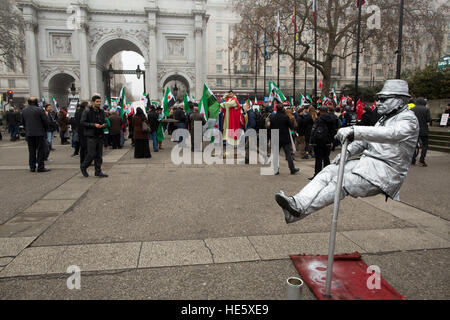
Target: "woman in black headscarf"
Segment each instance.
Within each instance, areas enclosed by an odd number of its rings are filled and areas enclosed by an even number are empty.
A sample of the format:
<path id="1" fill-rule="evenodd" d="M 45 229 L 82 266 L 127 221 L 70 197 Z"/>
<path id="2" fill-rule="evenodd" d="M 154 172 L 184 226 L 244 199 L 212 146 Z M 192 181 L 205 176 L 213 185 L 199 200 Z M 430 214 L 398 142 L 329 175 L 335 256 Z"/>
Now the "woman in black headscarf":
<path id="1" fill-rule="evenodd" d="M 144 127 L 149 128 L 147 118 L 144 113 L 142 109 L 138 107 L 135 114 L 133 118 L 133 138 L 135 142 L 134 158 L 151 158 L 151 155 L 149 146 L 148 131 L 144 131 Z"/>

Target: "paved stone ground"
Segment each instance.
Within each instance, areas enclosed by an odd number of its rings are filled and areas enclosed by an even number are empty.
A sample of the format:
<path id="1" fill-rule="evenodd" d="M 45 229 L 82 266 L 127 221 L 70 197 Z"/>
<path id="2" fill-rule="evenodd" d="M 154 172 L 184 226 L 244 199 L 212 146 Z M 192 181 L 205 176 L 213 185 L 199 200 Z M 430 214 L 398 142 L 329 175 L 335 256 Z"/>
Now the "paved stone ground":
<path id="1" fill-rule="evenodd" d="M 296 176 L 289 175 L 287 164 L 283 159 L 279 176 L 260 176 L 260 165 L 174 165 L 170 160 L 171 142 L 166 138 L 164 150 L 152 154 L 152 159 L 135 159 L 128 143 L 122 150 L 107 150 L 104 155 L 104 169 L 111 176 L 107 179 L 83 178 L 78 171 L 78 159 L 70 157 L 72 149 L 56 142 L 48 167 L 53 169 L 50 173 L 34 174 L 27 171 L 27 151 L 25 142 L 0 142 L 0 197 L 3 209 L 0 214 L 0 299 L 284 299 L 284 281 L 287 277 L 298 275 L 288 255 L 302 253 L 327 254 L 332 208 L 325 208 L 298 223 L 286 225 L 281 211 L 274 200 L 274 193 L 281 189 L 290 194 L 297 192 L 306 184 L 313 173 L 313 160 L 303 160 L 295 163 L 302 171 Z M 367 264 L 380 266 L 383 277 L 408 299 L 449 299 L 448 270 L 450 241 L 449 202 L 446 192 L 450 175 L 448 168 L 449 155 L 431 151 L 427 158 L 428 168 L 412 167 L 401 193 L 402 203 L 384 200 L 381 196 L 362 199 L 347 198 L 342 201 L 339 217 L 336 252 L 361 252 Z M 70 264 L 80 266 L 82 273 L 82 290 L 67 290 L 67 268 Z M 304 288 L 303 299 L 315 299 L 309 290 Z"/>

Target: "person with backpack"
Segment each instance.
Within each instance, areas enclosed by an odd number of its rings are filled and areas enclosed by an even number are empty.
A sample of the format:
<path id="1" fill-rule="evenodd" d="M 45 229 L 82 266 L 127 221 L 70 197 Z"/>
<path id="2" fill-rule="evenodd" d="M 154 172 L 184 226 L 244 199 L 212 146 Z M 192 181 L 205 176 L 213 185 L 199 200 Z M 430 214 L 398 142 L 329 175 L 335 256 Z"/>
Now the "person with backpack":
<path id="1" fill-rule="evenodd" d="M 334 137 L 336 133 L 336 119 L 329 113 L 326 106 L 321 106 L 319 109 L 319 115 L 315 122 L 311 131 L 311 137 L 310 144 L 314 147 L 315 161 L 315 173 L 313 177 L 309 178 L 311 181 L 322 169 L 330 164 L 330 160 L 329 158 L 331 150 L 331 145 Z"/>

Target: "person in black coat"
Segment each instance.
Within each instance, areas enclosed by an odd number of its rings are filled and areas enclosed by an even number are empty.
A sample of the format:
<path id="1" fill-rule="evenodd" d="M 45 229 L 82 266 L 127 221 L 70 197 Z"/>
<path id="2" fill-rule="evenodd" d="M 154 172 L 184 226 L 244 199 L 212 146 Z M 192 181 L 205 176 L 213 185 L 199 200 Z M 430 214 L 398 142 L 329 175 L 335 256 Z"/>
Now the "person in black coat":
<path id="1" fill-rule="evenodd" d="M 431 117 L 429 108 L 426 105 L 426 101 L 422 98 L 418 98 L 415 103 L 415 107 L 411 109 L 415 114 L 418 120 L 419 124 L 419 135 L 418 142 L 420 141 L 422 145 L 422 149 L 421 154 L 419 161 L 419 165 L 426 167 L 425 158 L 427 153 L 428 145 L 428 138 L 429 134 L 428 123 L 431 123 Z M 415 165 L 418 152 L 419 148 L 416 148 L 412 160 L 412 164 Z"/>
<path id="2" fill-rule="evenodd" d="M 80 124 L 84 129 L 84 136 L 86 137 L 87 155 L 81 165 L 81 171 L 84 177 L 89 177 L 87 169 L 94 160 L 95 168 L 95 176 L 102 177 L 109 177 L 101 171 L 103 147 L 103 142 L 104 128 L 106 127 L 104 110 L 100 108 L 101 100 L 101 96 L 94 95 L 92 98 L 92 106 L 90 107 L 82 113 Z"/>
<path id="3" fill-rule="evenodd" d="M 150 130 L 150 134 L 153 142 L 153 150 L 154 152 L 158 152 L 158 151 L 157 131 L 159 123 L 158 118 L 158 114 L 156 111 L 155 105 L 151 105 L 150 107 L 150 111 L 148 113 L 148 118 Z"/>
<path id="4" fill-rule="evenodd" d="M 361 119 L 357 125 L 364 126 L 374 126 L 377 120 L 376 119 L 376 115 L 372 110 L 370 106 L 366 106 L 363 108 L 364 112 Z"/>
<path id="5" fill-rule="evenodd" d="M 319 109 L 319 115 L 314 124 L 311 136 L 311 143 L 314 147 L 315 159 L 315 175 L 309 180 L 312 180 L 322 169 L 330 164 L 330 159 L 329 159 L 331 148 L 332 143 L 337 130 L 336 126 L 336 122 L 335 115 L 328 112 L 328 108 L 322 105 Z M 326 126 L 326 135 L 323 140 L 321 139 L 319 140 L 315 135 L 316 129 L 320 126 Z"/>
<path id="6" fill-rule="evenodd" d="M 47 116 L 42 108 L 38 106 L 38 99 L 32 96 L 28 101 L 28 106 L 22 110 L 22 123 L 25 129 L 29 152 L 29 164 L 31 173 L 36 171 L 36 162 L 38 165 L 37 172 L 47 172 L 51 169 L 46 169 L 44 163 L 46 143 L 45 141 L 47 129 L 49 125 Z"/>
<path id="7" fill-rule="evenodd" d="M 290 130 L 294 129 L 293 125 L 290 119 L 286 113 L 284 107 L 281 105 L 277 105 L 277 113 L 270 116 L 270 130 L 279 129 L 279 149 L 283 148 L 289 167 L 291 174 L 295 174 L 300 170 L 297 168 L 295 168 L 291 153 L 291 145 Z M 279 174 L 279 167 L 278 154 L 274 154 L 274 159 L 273 157 L 274 164 L 277 169 L 275 175 Z M 273 131 L 271 135 L 272 143 L 274 143 L 273 138 Z"/>
<path id="8" fill-rule="evenodd" d="M 6 112 L 6 122 L 9 132 L 11 136 L 11 141 L 16 141 L 18 137 L 19 121 L 17 114 L 15 111 L 14 107 L 10 107 L 9 111 Z"/>
<path id="9" fill-rule="evenodd" d="M 175 125 L 177 129 L 187 129 L 187 123 L 186 125 L 187 119 L 182 105 L 179 105 L 179 106 L 175 108 L 173 115 L 174 119 L 178 121 Z M 183 141 L 183 136 L 180 136 L 178 141 L 179 143 Z"/>

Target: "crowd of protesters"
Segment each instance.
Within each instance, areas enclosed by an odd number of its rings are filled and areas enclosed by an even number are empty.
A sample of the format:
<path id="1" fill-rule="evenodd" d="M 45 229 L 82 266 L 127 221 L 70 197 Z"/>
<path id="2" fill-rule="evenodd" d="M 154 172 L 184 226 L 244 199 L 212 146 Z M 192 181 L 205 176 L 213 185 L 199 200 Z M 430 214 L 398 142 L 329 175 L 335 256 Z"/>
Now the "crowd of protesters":
<path id="1" fill-rule="evenodd" d="M 69 144 L 69 138 L 74 150 L 72 157 L 80 157 L 80 165 L 83 175 L 87 176 L 87 168 L 94 160 L 96 176 L 107 177 L 101 170 L 101 160 L 103 149 L 119 149 L 123 147 L 127 131 L 133 147 L 135 158 L 151 158 L 150 141 L 154 152 L 161 150 L 165 131 L 170 135 L 177 129 L 188 129 L 191 137 L 191 148 L 194 152 L 194 121 L 200 121 L 203 127 L 206 123 L 205 117 L 199 111 L 196 103 L 189 102 L 190 111 L 186 112 L 184 105 L 181 101 L 170 109 L 168 118 L 174 121 L 161 122 L 164 118 L 161 105 L 148 104 L 145 108 L 137 108 L 129 113 L 120 113 L 119 109 L 95 108 L 94 105 L 102 102 L 100 96 L 94 96 L 92 101 L 78 104 L 74 117 L 69 117 L 66 106 L 56 112 L 50 104 L 41 103 L 35 98 L 28 100 L 28 106 L 21 110 L 11 107 L 6 113 L 6 125 L 12 141 L 19 140 L 21 135 L 27 137 L 30 153 L 35 153 L 34 157 L 30 156 L 30 170 L 34 171 L 37 163 L 39 173 L 44 171 L 43 161 L 52 161 L 49 157 L 54 145 L 54 138 L 59 135 L 61 145 Z M 330 163 L 330 153 L 339 146 L 339 142 L 333 138 L 339 128 L 353 125 L 374 126 L 378 119 L 376 105 L 363 105 L 363 114 L 358 114 L 354 102 L 349 98 L 337 104 L 330 98 L 321 99 L 314 98 L 310 101 L 303 101 L 301 105 L 291 105 L 286 103 L 261 103 L 253 104 L 250 100 L 246 100 L 240 105 L 241 119 L 239 130 L 280 129 L 279 146 L 284 152 L 292 175 L 299 171 L 293 163 L 299 159 L 315 159 L 315 176 Z M 423 97 L 410 102 L 410 108 L 418 117 L 420 125 L 420 135 L 418 143 L 422 148 L 419 162 L 420 166 L 427 166 L 425 160 L 428 144 L 428 125 L 431 121 L 430 112 Z M 31 118 L 45 116 L 46 122 L 42 124 L 44 140 L 30 138 L 30 125 L 25 120 L 27 113 L 31 123 L 38 120 Z M 224 111 L 221 107 L 217 126 L 222 132 L 224 124 Z M 411 161 L 415 165 L 419 148 Z M 24 111 L 31 106 L 34 112 Z M 270 146 L 270 130 L 268 130 L 268 140 Z M 218 102 L 225 101 L 221 96 Z M 183 142 L 181 136 L 177 142 Z M 99 122 L 98 128 L 94 122 Z"/>

